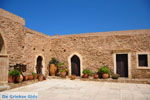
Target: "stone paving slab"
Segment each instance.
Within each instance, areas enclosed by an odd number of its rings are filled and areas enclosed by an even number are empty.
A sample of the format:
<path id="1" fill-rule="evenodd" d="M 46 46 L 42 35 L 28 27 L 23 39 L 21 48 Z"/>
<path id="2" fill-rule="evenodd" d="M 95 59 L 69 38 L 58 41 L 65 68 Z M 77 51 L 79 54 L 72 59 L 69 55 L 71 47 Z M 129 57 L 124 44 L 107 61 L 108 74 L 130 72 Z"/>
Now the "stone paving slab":
<path id="1" fill-rule="evenodd" d="M 105 82 L 83 81 L 82 81 L 78 79 L 74 80 L 64 79 L 49 79 L 47 80 L 29 85 L 9 90 L 3 91 L 6 92 L 38 92 L 39 98 L 38 96 L 38 100 L 150 100 L 150 85 L 148 84 L 142 84 L 124 83 Z"/>

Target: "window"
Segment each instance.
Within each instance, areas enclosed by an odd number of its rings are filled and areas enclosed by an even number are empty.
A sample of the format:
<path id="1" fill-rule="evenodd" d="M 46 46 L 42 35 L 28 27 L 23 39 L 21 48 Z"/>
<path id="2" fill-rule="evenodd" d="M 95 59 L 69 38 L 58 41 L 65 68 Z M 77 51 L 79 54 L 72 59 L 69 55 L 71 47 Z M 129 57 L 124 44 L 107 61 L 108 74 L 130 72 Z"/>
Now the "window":
<path id="1" fill-rule="evenodd" d="M 146 54 L 139 54 L 138 57 L 138 65 L 141 67 L 148 67 L 148 55 Z"/>

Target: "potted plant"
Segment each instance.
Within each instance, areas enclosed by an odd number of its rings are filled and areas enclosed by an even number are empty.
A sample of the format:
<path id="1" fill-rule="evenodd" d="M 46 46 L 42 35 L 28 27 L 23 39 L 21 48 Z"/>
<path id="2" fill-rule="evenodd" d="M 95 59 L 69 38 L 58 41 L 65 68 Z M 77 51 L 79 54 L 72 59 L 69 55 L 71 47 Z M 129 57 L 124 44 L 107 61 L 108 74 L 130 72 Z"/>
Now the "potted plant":
<path id="1" fill-rule="evenodd" d="M 105 79 L 109 78 L 110 70 L 107 66 L 104 66 L 99 69 L 99 73 L 101 74 L 103 79 Z"/>
<path id="2" fill-rule="evenodd" d="M 88 78 L 92 73 L 92 71 L 88 69 L 84 69 L 83 72 L 82 78 Z"/>
<path id="3" fill-rule="evenodd" d="M 27 81 L 28 79 L 28 75 L 24 75 L 23 77 L 23 81 Z"/>
<path id="4" fill-rule="evenodd" d="M 117 79 L 121 76 L 118 74 L 112 74 L 111 77 L 113 79 Z"/>
<path id="5" fill-rule="evenodd" d="M 51 76 L 55 76 L 58 68 L 57 69 L 57 64 L 58 66 L 59 62 L 56 58 L 52 58 L 49 63 L 49 72 Z"/>
<path id="6" fill-rule="evenodd" d="M 30 75 L 28 75 L 28 80 L 33 80 L 34 77 L 33 74 L 30 73 Z"/>
<path id="7" fill-rule="evenodd" d="M 11 70 L 10 72 L 9 70 L 8 82 L 10 83 L 14 83 L 15 82 L 14 71 L 15 70 Z"/>
<path id="8" fill-rule="evenodd" d="M 38 74 L 38 81 L 43 81 L 44 77 L 44 75 L 42 74 Z M 46 79 L 46 78 L 45 77 L 45 79 Z"/>
<path id="9" fill-rule="evenodd" d="M 13 69 L 15 70 L 11 70 L 9 73 L 9 82 L 18 82 L 16 83 L 21 82 L 23 81 L 23 77 L 20 73 L 20 71 Z M 13 79 L 10 79 L 11 78 Z"/>
<path id="10" fill-rule="evenodd" d="M 69 76 L 70 80 L 75 80 L 76 79 L 76 75 L 73 75 Z"/>
<path id="11" fill-rule="evenodd" d="M 66 77 L 68 70 L 68 68 L 64 66 L 62 66 L 59 70 L 61 77 L 64 78 Z"/>
<path id="12" fill-rule="evenodd" d="M 100 78 L 99 77 L 98 73 L 97 72 L 93 74 L 93 78 L 96 79 Z"/>
<path id="13" fill-rule="evenodd" d="M 46 80 L 47 77 L 45 76 L 43 76 L 43 80 Z"/>
<path id="14" fill-rule="evenodd" d="M 33 78 L 34 80 L 37 79 L 37 74 L 34 72 L 32 72 Z"/>

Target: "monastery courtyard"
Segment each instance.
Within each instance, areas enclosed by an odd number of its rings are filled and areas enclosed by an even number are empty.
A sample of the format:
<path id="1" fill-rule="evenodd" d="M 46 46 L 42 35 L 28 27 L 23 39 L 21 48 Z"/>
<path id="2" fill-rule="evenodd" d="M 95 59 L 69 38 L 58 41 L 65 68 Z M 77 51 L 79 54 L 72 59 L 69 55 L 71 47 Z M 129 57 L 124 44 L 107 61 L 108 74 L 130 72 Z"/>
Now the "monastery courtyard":
<path id="1" fill-rule="evenodd" d="M 87 81 L 82 81 L 78 79 L 74 80 L 64 79 L 47 79 L 47 80 L 33 84 L 9 90 L 3 91 L 6 92 L 37 92 L 38 94 L 38 99 L 36 100 L 150 100 L 150 85 L 148 84 L 142 84 L 124 83 L 106 82 Z"/>

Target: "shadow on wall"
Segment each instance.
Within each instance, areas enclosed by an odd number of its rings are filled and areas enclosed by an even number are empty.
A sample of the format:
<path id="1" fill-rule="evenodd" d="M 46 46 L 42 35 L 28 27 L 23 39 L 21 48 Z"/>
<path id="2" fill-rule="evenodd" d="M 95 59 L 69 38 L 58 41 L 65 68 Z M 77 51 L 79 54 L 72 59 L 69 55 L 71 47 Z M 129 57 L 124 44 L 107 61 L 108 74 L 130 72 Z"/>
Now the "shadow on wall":
<path id="1" fill-rule="evenodd" d="M 0 54 L 1 54 L 5 53 L 4 48 L 4 42 L 2 37 L 0 33 Z"/>

